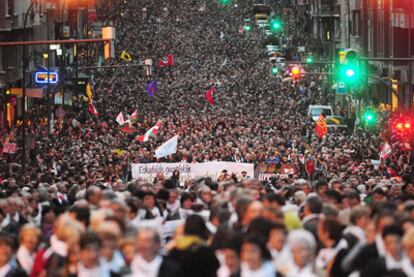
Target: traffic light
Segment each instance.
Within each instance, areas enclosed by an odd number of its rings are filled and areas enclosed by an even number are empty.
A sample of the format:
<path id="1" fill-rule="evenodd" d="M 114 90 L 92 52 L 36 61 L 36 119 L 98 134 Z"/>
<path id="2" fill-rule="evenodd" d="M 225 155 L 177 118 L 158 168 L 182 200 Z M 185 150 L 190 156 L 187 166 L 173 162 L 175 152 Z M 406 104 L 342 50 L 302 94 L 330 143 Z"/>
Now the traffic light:
<path id="1" fill-rule="evenodd" d="M 306 61 L 307 64 L 313 64 L 314 62 L 314 57 L 312 56 L 307 56 Z"/>
<path id="2" fill-rule="evenodd" d="M 338 81 L 342 81 L 348 85 L 354 85 L 358 83 L 361 79 L 362 75 L 358 61 L 358 54 L 356 50 L 352 49 L 341 49 L 339 52 L 339 64 L 337 64 Z"/>
<path id="3" fill-rule="evenodd" d="M 363 123 L 364 123 L 366 127 L 372 127 L 376 125 L 377 125 L 378 121 L 378 116 L 376 112 L 371 110 L 368 110 L 364 112 L 363 117 Z"/>
<path id="4" fill-rule="evenodd" d="M 290 76 L 291 74 L 292 78 L 296 80 L 301 78 L 301 68 L 298 66 L 293 66 L 290 71 Z"/>
<path id="5" fill-rule="evenodd" d="M 409 119 L 407 118 L 399 118 L 395 123 L 395 129 L 399 132 L 403 132 L 410 131 L 411 129 L 411 123 Z"/>
<path id="6" fill-rule="evenodd" d="M 231 3 L 231 0 L 219 0 L 219 3 L 223 5 L 227 5 Z"/>
<path id="7" fill-rule="evenodd" d="M 272 67 L 271 71 L 272 75 L 276 75 L 278 72 L 279 71 L 277 67 Z"/>
<path id="8" fill-rule="evenodd" d="M 339 70 L 339 76 L 338 76 L 340 80 L 348 84 L 353 84 L 357 83 L 360 79 L 361 77 L 361 73 L 357 64 L 351 64 L 340 65 Z"/>
<path id="9" fill-rule="evenodd" d="M 252 26 L 248 25 L 244 25 L 246 26 L 243 26 L 243 30 L 247 32 L 250 32 L 252 30 Z"/>
<path id="10" fill-rule="evenodd" d="M 274 32 L 276 32 L 280 30 L 281 30 L 282 26 L 282 22 L 280 20 L 276 19 L 271 19 L 270 22 L 270 30 Z"/>
<path id="11" fill-rule="evenodd" d="M 354 49 L 345 49 L 345 63 L 348 64 L 355 63 L 357 59 L 358 55 L 357 51 Z"/>

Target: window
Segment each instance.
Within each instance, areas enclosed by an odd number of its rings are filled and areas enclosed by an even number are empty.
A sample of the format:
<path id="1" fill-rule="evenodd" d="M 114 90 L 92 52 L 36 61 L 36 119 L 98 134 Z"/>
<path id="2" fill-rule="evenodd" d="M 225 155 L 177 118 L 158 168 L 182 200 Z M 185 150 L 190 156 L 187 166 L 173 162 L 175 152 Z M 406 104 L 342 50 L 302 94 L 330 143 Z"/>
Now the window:
<path id="1" fill-rule="evenodd" d="M 359 10 L 353 10 L 352 19 L 352 32 L 353 36 L 361 36 L 361 11 Z"/>
<path id="2" fill-rule="evenodd" d="M 7 10 L 7 15 L 10 16 L 14 16 L 15 14 L 15 5 L 14 0 L 7 0 L 7 6 L 6 4 Z"/>

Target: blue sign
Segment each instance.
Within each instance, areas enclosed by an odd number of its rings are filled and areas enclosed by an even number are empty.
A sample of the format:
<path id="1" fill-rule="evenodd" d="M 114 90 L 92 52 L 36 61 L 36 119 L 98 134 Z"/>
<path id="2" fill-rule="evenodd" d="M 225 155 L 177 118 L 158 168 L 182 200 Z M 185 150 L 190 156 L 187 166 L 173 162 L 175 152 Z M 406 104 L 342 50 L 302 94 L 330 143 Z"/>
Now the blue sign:
<path id="1" fill-rule="evenodd" d="M 337 93 L 340 94 L 346 94 L 346 87 L 345 83 L 340 81 L 341 82 L 337 82 Z"/>
<path id="2" fill-rule="evenodd" d="M 51 83 L 49 84 L 54 84 L 58 83 L 59 77 L 57 72 L 38 71 L 37 71 L 35 74 L 35 83 L 38 84 L 46 84 Z"/>

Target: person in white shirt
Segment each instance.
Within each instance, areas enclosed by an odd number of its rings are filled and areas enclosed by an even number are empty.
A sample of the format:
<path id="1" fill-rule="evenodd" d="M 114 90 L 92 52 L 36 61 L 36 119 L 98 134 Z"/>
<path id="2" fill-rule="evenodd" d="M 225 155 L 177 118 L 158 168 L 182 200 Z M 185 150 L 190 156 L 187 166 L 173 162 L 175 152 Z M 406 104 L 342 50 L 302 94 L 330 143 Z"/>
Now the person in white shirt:
<path id="1" fill-rule="evenodd" d="M 145 209 L 140 209 L 138 213 L 138 216 L 139 220 L 149 220 L 159 218 L 164 218 L 165 214 L 164 213 L 161 209 L 157 207 L 156 196 L 154 192 L 150 191 L 146 192 L 142 202 L 143 204 L 143 208 Z"/>
<path id="2" fill-rule="evenodd" d="M 241 265 L 240 274 L 231 275 L 237 277 L 274 277 L 280 275 L 274 269 L 271 260 L 271 255 L 269 251 L 266 246 L 266 241 L 260 235 L 252 233 L 244 241 L 242 245 L 241 252 Z"/>
<path id="3" fill-rule="evenodd" d="M 408 276 L 414 276 L 414 228 L 412 228 L 405 232 L 405 233 L 402 241 L 404 249 L 405 249 L 406 255 L 403 259 L 402 264 L 402 269 L 407 275 Z"/>
<path id="4" fill-rule="evenodd" d="M 110 222 L 104 221 L 97 227 L 96 232 L 100 238 L 102 242 L 101 253 L 101 261 L 111 272 L 119 275 L 125 266 L 125 261 L 119 249 L 120 241 L 122 236 L 122 232 L 118 224 L 114 222 Z"/>
<path id="5" fill-rule="evenodd" d="M 176 189 L 173 189 L 169 190 L 169 195 L 168 200 L 166 203 L 166 207 L 167 209 L 170 214 L 175 214 L 173 213 L 177 212 L 180 207 L 180 202 L 178 199 L 178 192 Z"/>
<path id="6" fill-rule="evenodd" d="M 292 253 L 292 259 L 285 265 L 281 271 L 285 276 L 290 277 L 315 277 L 316 275 L 313 268 L 313 260 L 315 255 L 316 249 L 316 241 L 314 237 L 311 232 L 304 230 L 294 230 L 289 233 L 287 241 L 290 249 Z"/>
<path id="7" fill-rule="evenodd" d="M 39 229 L 33 224 L 29 223 L 24 225 L 20 231 L 19 239 L 20 245 L 17 251 L 16 256 L 17 260 L 21 267 L 25 270 L 28 275 L 30 275 L 34 261 L 36 247 L 38 243 L 41 233 Z"/>
<path id="8" fill-rule="evenodd" d="M 278 223 L 274 223 L 271 230 L 268 243 L 268 247 L 272 256 L 273 264 L 275 270 L 281 269 L 285 264 L 291 260 L 291 253 L 286 241 L 287 232 L 283 224 Z"/>
<path id="9" fill-rule="evenodd" d="M 67 189 L 65 183 L 58 183 L 57 186 L 57 201 L 58 201 L 60 205 L 64 205 L 64 204 L 68 203 L 68 198 L 66 193 Z"/>
<path id="10" fill-rule="evenodd" d="M 110 271 L 104 265 L 100 260 L 101 241 L 99 237 L 95 233 L 91 232 L 86 232 L 82 237 L 80 243 L 80 249 L 81 247 L 80 256 L 80 260 L 78 264 L 77 273 L 77 277 L 88 277 L 95 276 L 106 277 L 110 277 Z"/>
<path id="11" fill-rule="evenodd" d="M 13 257 L 13 248 L 14 244 L 13 239 L 9 234 L 2 232 L 0 232 L 0 276 L 24 276 L 26 275 L 23 269 L 18 265 Z"/>
<path id="12" fill-rule="evenodd" d="M 349 234 L 353 236 L 359 240 L 357 241 L 364 242 L 365 242 L 365 231 L 370 221 L 370 212 L 369 208 L 363 206 L 360 206 L 353 208 L 350 215 L 350 219 L 351 225 L 347 226 L 344 230 L 343 233 L 344 235 Z"/>
<path id="13" fill-rule="evenodd" d="M 241 245 L 243 241 L 243 234 L 233 234 L 230 238 L 225 244 L 223 248 L 216 251 L 216 255 L 219 260 L 221 265 L 217 272 L 217 277 L 229 277 L 231 276 L 240 270 L 240 257 Z"/>
<path id="14" fill-rule="evenodd" d="M 131 276 L 136 277 L 178 277 L 182 274 L 180 268 L 177 264 L 167 260 L 162 256 L 158 253 L 161 247 L 161 242 L 160 237 L 157 232 L 153 229 L 149 228 L 141 229 L 137 235 L 137 253 L 134 257 L 131 264 L 131 269 L 132 273 Z"/>

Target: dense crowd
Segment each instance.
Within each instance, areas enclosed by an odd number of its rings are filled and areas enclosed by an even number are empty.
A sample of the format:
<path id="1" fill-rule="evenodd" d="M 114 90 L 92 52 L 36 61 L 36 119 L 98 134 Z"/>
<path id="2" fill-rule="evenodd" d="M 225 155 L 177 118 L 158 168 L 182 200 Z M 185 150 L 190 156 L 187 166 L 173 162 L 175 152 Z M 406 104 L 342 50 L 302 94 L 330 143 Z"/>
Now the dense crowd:
<path id="1" fill-rule="evenodd" d="M 116 27 L 117 37 L 115 44 L 117 57 L 105 65 L 143 62 L 145 58 L 154 60 L 150 77 L 144 68 L 101 69 L 92 73 L 93 102 L 100 115 L 91 115 L 84 97 L 75 98 L 72 107 L 65 111 L 65 118 L 56 122 L 52 136 L 48 136 L 47 125 L 41 116 L 42 108 L 30 111 L 29 139 L 30 161 L 25 169 L 20 162 L 22 153 L 1 155 L 0 228 L 0 276 L 240 276 L 244 277 L 273 276 L 305 277 L 310 276 L 414 276 L 414 181 L 412 174 L 412 151 L 395 140 L 389 139 L 393 153 L 385 159 L 379 159 L 380 135 L 357 127 L 349 130 L 329 130 L 322 140 L 316 137 L 313 120 L 307 117 L 307 106 L 324 102 L 329 97 L 320 89 L 324 80 L 307 76 L 294 83 L 283 70 L 278 77 L 271 74 L 268 58 L 264 52 L 265 36 L 258 28 L 249 33 L 242 30 L 246 18 L 253 18 L 252 1 L 236 2 L 224 7 L 215 1 L 168 0 L 152 1 L 106 1 L 99 12 L 101 20 Z M 168 177 L 159 172 L 154 180 L 132 179 L 130 163 L 169 162 L 203 163 L 209 161 L 230 161 L 257 165 L 270 160 L 278 167 L 294 168 L 288 176 L 277 176 L 261 181 L 245 174 L 238 176 L 224 169 L 218 179 L 205 178 L 182 180 L 178 170 Z M 301 24 L 306 15 L 298 14 L 295 5 L 278 8 L 285 23 L 286 54 L 297 57 L 296 46 L 307 43 L 306 24 Z M 161 159 L 154 158 L 154 150 L 165 141 L 179 134 L 177 153 Z M 131 114 L 137 109 L 138 117 L 128 132 L 114 120 L 119 113 Z M 159 134 L 147 142 L 137 142 L 135 137 L 144 133 L 158 121 L 162 122 Z M 158 80 L 158 92 L 151 98 L 145 90 L 147 82 Z M 174 66 L 159 67 L 157 63 L 169 54 L 174 54 Z M 216 87 L 213 106 L 206 101 L 203 93 L 212 86 Z M 19 141 L 19 132 L 13 131 L 4 135 L 4 141 Z M 132 56 L 129 63 L 119 57 L 124 50 Z M 99 59 L 94 56 L 78 62 L 86 64 Z M 100 49 L 88 49 L 90 54 L 99 55 Z"/>

